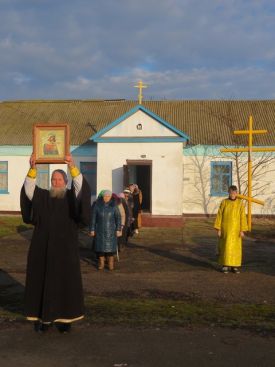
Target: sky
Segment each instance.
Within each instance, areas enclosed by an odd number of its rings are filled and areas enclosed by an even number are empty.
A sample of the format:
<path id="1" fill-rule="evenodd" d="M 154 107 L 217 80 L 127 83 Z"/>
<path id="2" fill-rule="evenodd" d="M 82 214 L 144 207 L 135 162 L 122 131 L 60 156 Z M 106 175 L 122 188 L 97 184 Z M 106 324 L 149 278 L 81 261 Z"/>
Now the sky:
<path id="1" fill-rule="evenodd" d="M 37 99 L 124 99 L 137 100 L 138 90 L 134 87 L 139 79 L 149 86 L 144 91 L 144 100 L 199 99 L 275 99 L 275 2 L 271 0 L 91 0 L 0 0 L 0 100 Z"/>

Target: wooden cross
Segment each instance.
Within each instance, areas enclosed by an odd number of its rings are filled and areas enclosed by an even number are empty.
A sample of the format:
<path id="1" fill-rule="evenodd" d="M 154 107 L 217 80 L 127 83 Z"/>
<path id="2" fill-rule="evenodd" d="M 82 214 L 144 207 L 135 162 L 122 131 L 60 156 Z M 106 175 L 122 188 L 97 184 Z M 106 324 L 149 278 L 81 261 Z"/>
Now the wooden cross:
<path id="1" fill-rule="evenodd" d="M 248 203 L 248 225 L 249 231 L 251 231 L 252 225 L 252 202 L 262 205 L 264 205 L 263 201 L 252 198 L 252 152 L 270 152 L 275 151 L 275 148 L 261 148 L 253 147 L 253 134 L 262 134 L 267 133 L 267 130 L 253 130 L 253 124 L 252 116 L 249 117 L 249 123 L 248 130 L 238 130 L 234 131 L 234 135 L 248 135 L 248 146 L 243 148 L 226 148 L 219 150 L 222 152 L 248 152 L 248 195 L 246 196 L 238 194 L 238 197 L 247 201 Z"/>
<path id="2" fill-rule="evenodd" d="M 143 97 L 142 93 L 142 89 L 144 88 L 147 88 L 148 86 L 144 84 L 143 83 L 140 79 L 139 83 L 138 81 L 138 85 L 133 86 L 139 89 L 138 100 L 139 98 L 139 103 L 141 106 Z"/>

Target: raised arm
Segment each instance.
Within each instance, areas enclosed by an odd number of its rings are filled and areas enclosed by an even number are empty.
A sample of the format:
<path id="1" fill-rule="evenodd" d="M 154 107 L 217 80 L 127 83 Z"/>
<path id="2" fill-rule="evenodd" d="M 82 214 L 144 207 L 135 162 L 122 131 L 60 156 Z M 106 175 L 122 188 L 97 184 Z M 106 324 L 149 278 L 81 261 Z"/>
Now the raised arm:
<path id="1" fill-rule="evenodd" d="M 36 179 L 37 173 L 36 164 L 33 153 L 30 157 L 29 164 L 30 162 L 30 167 L 24 182 L 24 188 L 26 195 L 30 201 L 31 199 L 32 201 L 34 193 L 36 184 Z"/>
<path id="2" fill-rule="evenodd" d="M 71 176 L 73 180 L 73 183 L 75 194 L 77 198 L 80 197 L 81 193 L 82 186 L 83 182 L 83 177 L 77 166 L 75 164 L 71 155 L 67 155 L 65 158 L 65 163 L 67 163 Z"/>

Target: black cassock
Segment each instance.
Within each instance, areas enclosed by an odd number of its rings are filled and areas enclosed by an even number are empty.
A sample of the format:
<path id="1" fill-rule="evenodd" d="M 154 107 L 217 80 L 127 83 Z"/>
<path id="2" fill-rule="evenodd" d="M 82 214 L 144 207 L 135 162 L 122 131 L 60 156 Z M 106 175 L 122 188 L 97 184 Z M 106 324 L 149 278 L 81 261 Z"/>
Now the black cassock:
<path id="1" fill-rule="evenodd" d="M 88 226 L 90 211 L 90 189 L 88 183 L 83 177 L 80 199 L 76 199 L 73 185 L 63 199 L 51 198 L 48 190 L 40 189 L 36 185 L 32 202 L 27 198 L 24 187 L 21 191 L 21 210 L 24 222 L 34 224 L 34 230 L 28 255 L 25 294 L 25 312 L 28 320 L 41 320 L 46 323 L 55 321 L 66 322 L 75 321 L 83 317 L 84 311 L 83 293 L 78 246 L 78 230 L 80 223 Z"/>

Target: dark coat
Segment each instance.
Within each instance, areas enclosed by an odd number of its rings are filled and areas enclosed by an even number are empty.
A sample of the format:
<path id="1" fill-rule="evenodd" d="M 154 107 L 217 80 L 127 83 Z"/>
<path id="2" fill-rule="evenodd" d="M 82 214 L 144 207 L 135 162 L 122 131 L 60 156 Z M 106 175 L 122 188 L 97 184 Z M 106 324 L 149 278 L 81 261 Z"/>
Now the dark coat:
<path id="1" fill-rule="evenodd" d="M 82 222 L 87 225 L 89 220 L 90 206 L 90 188 L 84 178 L 81 193 L 81 199 L 77 200 L 73 189 L 67 191 L 64 199 L 51 198 L 48 191 L 36 186 L 32 202 L 26 195 L 24 185 L 21 191 L 21 209 L 24 222 L 34 224 L 34 230 L 28 255 L 25 294 L 25 310 L 27 318 L 31 320 L 41 320 L 45 322 L 50 322 L 60 320 L 72 321 L 82 317 L 84 313 L 82 284 L 78 248 L 78 225 Z"/>
<path id="2" fill-rule="evenodd" d="M 133 202 L 133 217 L 136 219 L 138 216 L 138 214 L 141 210 L 141 206 L 139 192 L 135 193 L 132 194 Z"/>
<path id="3" fill-rule="evenodd" d="M 129 232 L 129 229 L 131 224 L 131 220 L 128 206 L 125 199 L 123 198 L 121 198 L 121 203 L 123 206 L 125 213 L 125 225 L 122 229 L 122 236 L 120 237 L 118 237 L 118 241 L 119 247 L 123 246 L 127 244 L 127 240 Z"/>
<path id="4" fill-rule="evenodd" d="M 113 197 L 108 203 L 104 203 L 103 199 L 99 198 L 96 203 L 92 211 L 92 215 L 90 227 L 90 231 L 95 231 L 95 252 L 102 252 L 107 253 L 109 252 L 114 253 L 117 249 L 117 237 L 116 232 L 121 230 L 121 216 L 118 208 Z"/>
<path id="5" fill-rule="evenodd" d="M 127 203 L 125 199 L 123 198 L 122 197 L 121 202 L 122 203 L 125 213 L 125 228 L 130 227 L 131 223 L 130 211 Z"/>

